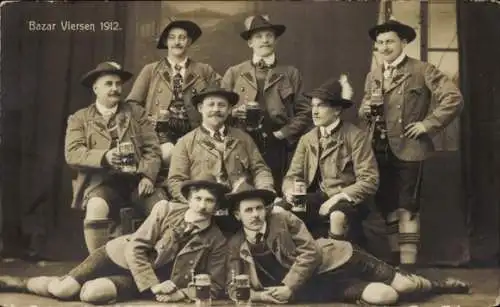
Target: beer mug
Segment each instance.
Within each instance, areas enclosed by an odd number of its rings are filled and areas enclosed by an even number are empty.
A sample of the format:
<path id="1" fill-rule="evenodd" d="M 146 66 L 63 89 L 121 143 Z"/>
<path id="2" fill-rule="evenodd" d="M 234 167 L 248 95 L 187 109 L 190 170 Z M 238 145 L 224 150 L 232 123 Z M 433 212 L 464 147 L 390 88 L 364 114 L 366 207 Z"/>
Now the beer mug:
<path id="1" fill-rule="evenodd" d="M 376 121 L 381 119 L 383 115 L 384 111 L 383 104 L 383 97 L 381 88 L 377 88 L 379 87 L 373 89 L 371 94 L 370 109 L 371 116 L 375 117 Z"/>
<path id="2" fill-rule="evenodd" d="M 257 130 L 259 127 L 262 121 L 262 111 L 258 102 L 254 101 L 249 101 L 245 104 L 246 112 L 246 129 L 250 131 Z"/>
<path id="3" fill-rule="evenodd" d="M 241 275 L 234 276 L 232 286 L 234 290 L 232 299 L 236 304 L 236 306 L 250 306 L 251 301 L 250 294 L 250 282 L 249 275 L 243 274 L 239 274 Z"/>
<path id="4" fill-rule="evenodd" d="M 120 157 L 120 168 L 122 172 L 129 173 L 135 173 L 137 170 L 137 163 L 135 155 L 135 150 L 134 146 L 132 142 L 122 142 L 118 144 L 118 153 Z"/>
<path id="5" fill-rule="evenodd" d="M 168 130 L 168 123 L 169 111 L 167 107 L 163 105 L 160 105 L 158 112 L 156 115 L 155 122 L 156 124 L 155 129 L 159 134 Z"/>
<path id="6" fill-rule="evenodd" d="M 211 280 L 210 275 L 206 274 L 198 274 L 193 276 L 193 281 L 187 286 L 190 288 L 194 288 L 194 297 L 196 307 L 211 307 L 211 296 L 210 292 L 211 284 Z"/>
<path id="7" fill-rule="evenodd" d="M 307 194 L 307 186 L 305 181 L 301 179 L 295 179 L 292 194 L 293 198 L 292 209 L 293 212 L 306 212 L 307 210 L 307 198 L 306 200 Z"/>

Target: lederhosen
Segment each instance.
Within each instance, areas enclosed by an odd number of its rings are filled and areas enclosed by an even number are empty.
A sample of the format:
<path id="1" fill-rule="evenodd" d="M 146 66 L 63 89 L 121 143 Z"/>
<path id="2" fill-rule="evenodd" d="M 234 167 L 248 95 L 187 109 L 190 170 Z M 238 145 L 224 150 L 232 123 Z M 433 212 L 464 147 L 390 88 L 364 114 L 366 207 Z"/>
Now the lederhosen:
<path id="1" fill-rule="evenodd" d="M 384 99 L 385 89 L 389 86 L 393 79 L 382 76 L 382 85 L 373 77 L 371 87 L 371 98 L 373 103 L 374 99 L 382 99 L 383 106 L 381 109 L 381 115 L 378 120 L 372 116 L 371 123 L 371 128 L 372 144 L 379 168 L 380 176 L 380 185 L 375 197 L 377 207 L 384 217 L 400 208 L 403 208 L 416 214 L 420 208 L 420 194 L 422 178 L 423 162 L 419 161 L 405 161 L 401 160 L 395 156 L 391 148 L 388 140 L 389 136 L 394 137 L 402 137 L 399 135 L 395 136 L 391 135 L 393 131 L 387 131 L 386 104 Z M 400 65 L 404 65 L 404 61 Z"/>

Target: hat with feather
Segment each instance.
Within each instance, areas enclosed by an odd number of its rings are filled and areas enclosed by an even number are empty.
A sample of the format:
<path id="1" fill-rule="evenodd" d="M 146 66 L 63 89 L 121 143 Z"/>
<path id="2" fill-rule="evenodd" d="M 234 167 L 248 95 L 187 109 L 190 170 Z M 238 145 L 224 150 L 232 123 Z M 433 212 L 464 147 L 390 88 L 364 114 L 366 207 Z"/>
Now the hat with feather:
<path id="1" fill-rule="evenodd" d="M 248 40 L 252 34 L 258 31 L 268 29 L 274 31 L 276 37 L 280 36 L 286 31 L 286 26 L 279 24 L 273 24 L 271 23 L 268 15 L 257 15 L 255 16 L 251 16 L 245 19 L 244 23 L 245 31 L 241 32 L 240 35 L 243 39 Z"/>
<path id="2" fill-rule="evenodd" d="M 115 62 L 111 61 L 106 61 L 108 62 L 103 62 L 98 64 L 94 69 L 88 72 L 82 76 L 80 81 L 82 85 L 86 87 L 91 88 L 96 80 L 100 77 L 104 75 L 115 75 L 119 76 L 122 80 L 124 82 L 128 81 L 133 75 L 132 73 L 127 71 L 123 69 L 121 65 Z"/>
<path id="3" fill-rule="evenodd" d="M 350 84 L 346 75 L 342 74 L 339 79 L 330 79 L 317 88 L 309 92 L 304 94 L 304 96 L 310 99 L 314 98 L 318 98 L 328 103 L 332 106 L 340 106 L 343 108 L 348 108 L 352 106 L 353 102 L 351 101 L 353 94 L 353 90 Z"/>
<path id="4" fill-rule="evenodd" d="M 370 37 L 373 41 L 376 41 L 378 35 L 382 33 L 388 32 L 395 31 L 401 39 L 405 39 L 409 43 L 416 38 L 416 31 L 410 26 L 402 23 L 398 21 L 392 16 L 389 20 L 381 24 L 375 26 L 370 29 L 368 33 Z"/>

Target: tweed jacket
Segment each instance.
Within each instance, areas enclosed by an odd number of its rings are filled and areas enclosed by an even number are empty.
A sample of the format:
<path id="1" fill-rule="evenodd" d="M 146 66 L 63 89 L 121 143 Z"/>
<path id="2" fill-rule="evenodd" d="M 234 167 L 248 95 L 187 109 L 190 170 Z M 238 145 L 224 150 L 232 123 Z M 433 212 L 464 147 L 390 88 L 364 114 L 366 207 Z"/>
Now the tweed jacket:
<path id="1" fill-rule="evenodd" d="M 107 129 L 105 120 L 97 110 L 96 106 L 93 104 L 88 107 L 84 108 L 69 116 L 65 139 L 65 158 L 68 165 L 78 171 L 77 177 L 73 181 L 73 198 L 71 207 L 82 209 L 83 202 L 90 191 L 102 183 L 106 177 L 110 175 L 110 170 L 102 164 L 106 152 L 110 149 L 112 138 Z M 149 178 L 155 182 L 161 163 L 161 153 L 157 136 L 143 108 L 137 104 L 120 102 L 118 108 L 116 116 L 119 134 L 119 141 L 131 141 L 134 145 L 136 154 L 139 159 L 138 173 Z"/>
<path id="2" fill-rule="evenodd" d="M 283 279 L 282 284 L 286 285 L 294 292 L 317 274 L 334 270 L 347 262 L 352 255 L 352 245 L 348 242 L 329 239 L 319 239 L 315 241 L 302 221 L 292 213 L 288 211 L 270 212 L 267 219 L 268 234 L 265 239 L 265 243 L 281 265 L 289 270 Z M 229 252 L 227 256 L 227 273 L 228 291 L 231 291 L 231 279 L 232 275 L 247 274 L 250 278 L 251 288 L 255 290 L 262 290 L 263 288 L 258 278 L 255 262 L 251 254 L 243 229 L 241 229 L 231 237 L 228 244 Z"/>
<path id="3" fill-rule="evenodd" d="M 188 207 L 184 204 L 171 202 L 167 205 L 156 205 L 151 213 L 135 233 L 119 237 L 107 243 L 106 250 L 109 257 L 116 264 L 130 271 L 138 288 L 142 292 L 161 282 L 153 270 L 173 261 L 172 271 L 170 280 L 180 289 L 186 289 L 191 279 L 190 269 L 194 269 L 195 274 L 210 274 L 212 279 L 211 292 L 213 297 L 218 297 L 223 294 L 225 279 L 225 265 L 226 239 L 214 222 L 207 230 L 195 234 L 181 249 L 177 239 Z"/>
<path id="4" fill-rule="evenodd" d="M 173 198 L 173 199 L 184 202 L 185 200 L 180 191 L 181 185 L 185 180 L 195 180 L 210 177 L 216 178 L 221 171 L 222 164 L 219 153 L 215 147 L 212 137 L 198 127 L 179 139 L 173 150 L 169 172 L 167 180 L 167 187 Z M 229 181 L 232 185 L 241 178 L 245 177 L 257 188 L 266 189 L 274 191 L 273 178 L 270 170 L 264 161 L 257 147 L 251 137 L 245 132 L 239 129 L 232 127 L 227 127 L 227 134 L 225 138 L 224 165 L 227 171 Z"/>
<path id="5" fill-rule="evenodd" d="M 452 120 L 458 116 L 463 108 L 463 99 L 459 90 L 453 81 L 431 64 L 407 57 L 398 69 L 389 86 L 383 94 L 385 119 L 388 132 L 389 145 L 396 157 L 405 161 L 424 161 L 434 149 L 431 136 L 446 127 Z M 365 86 L 365 94 L 360 109 L 371 100 L 372 88 L 383 81 L 381 65 L 367 75 Z M 405 126 L 421 120 L 429 133 L 415 140 L 403 136 Z M 436 100 L 437 106 L 432 110 L 430 109 L 431 95 Z M 365 115 L 359 112 L 359 116 L 366 120 Z"/>
<path id="6" fill-rule="evenodd" d="M 310 104 L 302 95 L 303 90 L 302 85 L 302 78 L 297 68 L 279 64 L 268 72 L 264 87 L 264 97 L 267 114 L 273 123 L 278 126 L 285 137 L 291 143 L 295 143 L 300 137 L 311 126 Z M 255 69 L 250 60 L 244 62 L 229 68 L 222 78 L 221 87 L 234 91 L 239 94 L 240 98 L 235 108 L 247 101 L 255 101 L 258 91 L 257 80 L 255 74 Z"/>
<path id="7" fill-rule="evenodd" d="M 158 113 L 162 105 L 166 110 L 171 102 L 173 95 L 172 81 L 174 74 L 172 67 L 166 58 L 160 59 L 162 60 L 145 65 L 137 77 L 129 94 L 125 101 L 135 101 L 144 106 L 149 116 L 155 117 Z M 197 127 L 201 121 L 201 117 L 198 111 L 193 105 L 191 101 L 192 97 L 211 84 L 220 83 L 221 76 L 208 64 L 203 63 L 188 59 L 186 65 L 186 71 L 184 79 L 183 88 L 184 99 L 186 108 L 192 127 Z"/>
<path id="8" fill-rule="evenodd" d="M 284 179 L 283 187 L 284 191 L 293 189 L 293 183 L 296 178 L 304 180 L 309 188 L 314 179 L 316 172 L 320 171 L 322 181 L 320 183 L 321 190 L 331 197 L 338 193 L 344 192 L 356 203 L 361 203 L 376 194 L 379 182 L 379 173 L 377 163 L 369 140 L 363 131 L 349 122 L 341 121 L 339 125 L 330 136 L 326 148 L 320 154 L 320 129 L 316 127 L 303 136 L 300 140 L 291 162 L 289 169 Z"/>

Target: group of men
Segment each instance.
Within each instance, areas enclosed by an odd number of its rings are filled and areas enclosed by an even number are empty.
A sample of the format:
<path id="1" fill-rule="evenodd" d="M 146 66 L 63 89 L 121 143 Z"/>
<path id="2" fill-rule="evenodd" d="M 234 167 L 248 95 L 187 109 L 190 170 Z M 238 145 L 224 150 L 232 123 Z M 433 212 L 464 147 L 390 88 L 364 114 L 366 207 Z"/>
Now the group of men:
<path id="1" fill-rule="evenodd" d="M 251 288 L 251 300 L 272 303 L 286 303 L 292 301 L 355 301 L 387 306 L 408 295 L 439 293 L 466 293 L 470 289 L 466 283 L 453 279 L 434 281 L 415 274 L 419 229 L 419 193 L 423 161 L 432 149 L 431 135 L 444 127 L 459 114 L 462 104 L 460 92 L 446 76 L 431 65 L 405 56 L 404 46 L 415 38 L 415 30 L 392 19 L 368 31 L 384 61 L 384 65 L 369 73 L 359 115 L 369 123 L 370 131 L 364 131 L 340 118 L 343 110 L 352 106 L 353 90 L 345 75 L 329 80 L 311 92 L 303 93 L 301 75 L 295 67 L 278 63 L 275 51 L 276 40 L 286 31 L 286 26 L 271 23 L 267 16 L 258 15 L 246 18 L 241 36 L 253 51 L 252 60 L 230 67 L 222 78 L 209 64 L 198 62 L 187 56 L 188 49 L 202 34 L 200 27 L 189 20 L 172 21 L 160 35 L 157 47 L 167 50 L 167 56 L 144 67 L 137 77 L 127 99 L 121 100 L 122 84 L 133 76 L 114 61 L 101 63 L 82 78 L 82 84 L 95 92 L 96 102 L 69 117 L 65 145 L 66 161 L 79 172 L 73 183 L 74 194 L 72 207 L 85 210 L 84 237 L 90 256 L 62 278 L 45 276 L 26 279 L 0 276 L 0 290 L 21 291 L 64 299 L 78 299 L 92 303 L 106 303 L 138 297 L 149 297 L 162 302 L 190 301 L 194 296 L 189 284 L 197 274 L 209 274 L 211 278 L 211 297 L 235 297 L 234 276 L 247 275 Z M 361 222 L 368 214 L 372 198 L 386 221 L 398 269 L 376 258 L 349 241 L 362 233 Z M 134 233 L 112 238 L 121 207 L 134 206 L 147 218 Z M 235 228 L 230 230 L 212 220 L 220 212 L 226 219 L 235 218 Z M 437 106 L 430 111 L 430 96 L 437 100 Z"/>

